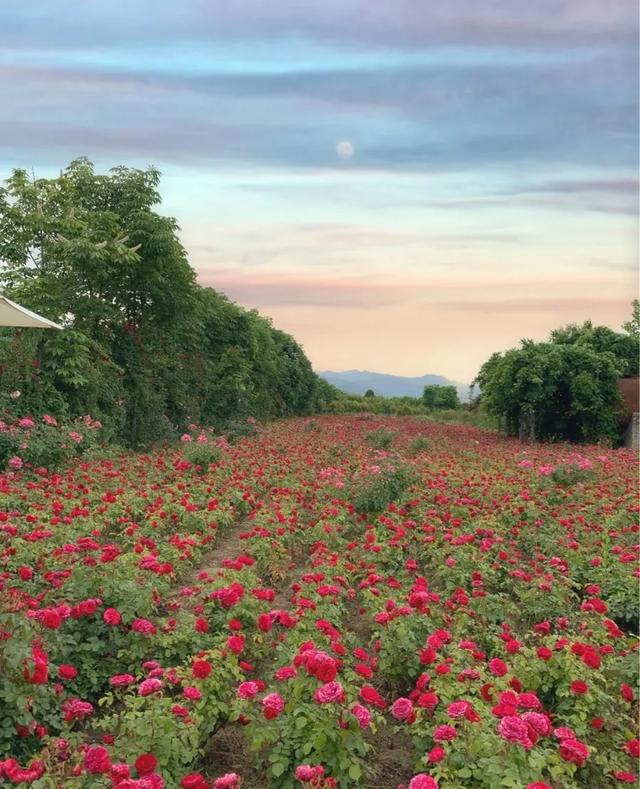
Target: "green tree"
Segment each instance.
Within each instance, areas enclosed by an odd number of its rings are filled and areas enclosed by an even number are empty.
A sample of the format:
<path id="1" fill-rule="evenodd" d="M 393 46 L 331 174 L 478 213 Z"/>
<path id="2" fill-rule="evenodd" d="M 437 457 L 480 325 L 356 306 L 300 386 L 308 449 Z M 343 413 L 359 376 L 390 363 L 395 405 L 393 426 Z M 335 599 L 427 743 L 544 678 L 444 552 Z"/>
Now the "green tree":
<path id="1" fill-rule="evenodd" d="M 443 385 L 428 385 L 424 388 L 422 400 L 425 406 L 428 410 L 447 409 L 454 409 L 460 407 L 460 402 L 457 391 L 455 386 L 451 385 L 441 386 Z"/>
<path id="2" fill-rule="evenodd" d="M 617 411 L 621 402 L 617 382 L 621 368 L 620 361 L 610 352 L 599 352 L 586 344 L 563 342 L 535 343 L 529 340 L 522 340 L 520 348 L 512 349 L 502 354 L 494 353 L 482 367 L 476 378 L 482 392 L 481 398 L 488 412 L 504 420 L 507 432 L 516 436 L 522 419 L 532 414 L 534 420 L 536 437 L 545 440 L 595 441 L 605 437 L 614 438 L 618 431 Z"/>
<path id="3" fill-rule="evenodd" d="M 632 316 L 629 321 L 625 322 L 622 327 L 625 332 L 638 341 L 640 341 L 640 300 L 636 299 L 632 303 Z"/>
<path id="4" fill-rule="evenodd" d="M 314 400 L 318 380 L 299 344 L 254 311 L 245 311 L 211 288 L 200 288 L 177 235 L 177 221 L 158 213 L 160 175 L 157 170 L 116 167 L 107 174 L 97 174 L 88 159 L 76 159 L 57 178 L 32 180 L 24 170 L 15 170 L 0 191 L 0 287 L 19 302 L 67 326 L 65 333 L 0 331 L 0 364 L 16 389 L 25 392 L 20 405 L 35 414 L 53 410 L 60 416 L 72 417 L 90 413 L 101 420 L 121 442 L 134 446 L 144 445 L 195 420 L 216 425 L 250 415 L 263 418 L 308 412 Z"/>
<path id="5" fill-rule="evenodd" d="M 364 397 L 367 398 L 374 398 L 375 396 L 375 392 L 371 389 L 366 389 L 368 390 L 364 393 Z"/>
<path id="6" fill-rule="evenodd" d="M 605 326 L 594 326 L 591 321 L 586 321 L 581 325 L 571 324 L 551 332 L 550 341 L 555 344 L 570 344 L 590 348 L 598 353 L 610 353 L 616 358 L 622 375 L 639 375 L 639 363 L 640 345 L 638 336 L 634 336 L 632 332 L 626 333 L 617 332 Z"/>

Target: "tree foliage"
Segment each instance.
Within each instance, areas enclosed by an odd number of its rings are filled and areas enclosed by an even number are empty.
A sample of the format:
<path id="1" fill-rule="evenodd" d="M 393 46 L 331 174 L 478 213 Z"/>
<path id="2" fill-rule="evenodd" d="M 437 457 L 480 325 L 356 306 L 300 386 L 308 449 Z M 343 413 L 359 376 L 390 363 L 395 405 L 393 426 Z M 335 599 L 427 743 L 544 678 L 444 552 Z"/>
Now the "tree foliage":
<path id="1" fill-rule="evenodd" d="M 615 357 L 620 367 L 621 375 L 639 375 L 639 354 L 640 348 L 637 333 L 634 337 L 633 331 L 626 333 L 617 332 L 605 326 L 593 326 L 592 321 L 586 321 L 581 325 L 571 324 L 551 332 L 550 341 L 556 344 L 567 344 L 590 348 L 598 353 L 610 353 Z"/>
<path id="2" fill-rule="evenodd" d="M 425 406 L 428 410 L 449 409 L 454 409 L 460 407 L 460 402 L 457 391 L 455 386 L 449 385 L 444 386 L 435 384 L 437 385 L 429 385 L 425 386 L 422 399 Z"/>
<path id="3" fill-rule="evenodd" d="M 15 300 L 66 326 L 65 332 L 3 330 L 0 341 L 3 386 L 22 391 L 22 405 L 36 415 L 46 410 L 64 418 L 90 413 L 101 420 L 119 441 L 134 446 L 146 444 L 193 421 L 215 424 L 250 415 L 265 418 L 309 412 L 316 394 L 317 379 L 299 344 L 254 311 L 244 310 L 213 289 L 199 286 L 177 234 L 177 222 L 158 213 L 160 173 L 152 168 L 145 170 L 117 167 L 105 175 L 96 173 L 90 161 L 77 158 L 57 178 L 33 180 L 24 170 L 15 170 L 0 192 L 0 288 Z"/>
<path id="4" fill-rule="evenodd" d="M 640 300 L 636 299 L 632 302 L 632 315 L 631 319 L 623 324 L 623 330 L 629 335 L 633 337 L 638 341 L 640 341 Z"/>
<path id="5" fill-rule="evenodd" d="M 617 381 L 622 375 L 638 375 L 638 337 L 630 333 L 622 334 L 587 321 L 581 326 L 574 324 L 553 331 L 548 342 L 536 343 L 523 339 L 520 347 L 492 355 L 482 367 L 475 380 L 482 390 L 481 398 L 488 412 L 504 420 L 507 432 L 516 435 L 523 419 L 533 419 L 537 438 L 547 440 L 595 441 L 605 438 L 616 438 L 619 431 L 620 397 Z"/>

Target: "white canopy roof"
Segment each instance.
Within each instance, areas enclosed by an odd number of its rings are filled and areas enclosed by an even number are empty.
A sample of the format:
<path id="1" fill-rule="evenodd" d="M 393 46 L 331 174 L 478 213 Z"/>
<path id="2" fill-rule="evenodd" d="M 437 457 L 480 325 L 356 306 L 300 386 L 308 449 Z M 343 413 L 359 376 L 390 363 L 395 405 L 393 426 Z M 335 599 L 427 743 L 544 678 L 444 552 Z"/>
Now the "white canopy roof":
<path id="1" fill-rule="evenodd" d="M 59 325 L 11 301 L 0 294 L 0 326 L 17 327 L 27 327 L 57 329 L 63 329 Z"/>

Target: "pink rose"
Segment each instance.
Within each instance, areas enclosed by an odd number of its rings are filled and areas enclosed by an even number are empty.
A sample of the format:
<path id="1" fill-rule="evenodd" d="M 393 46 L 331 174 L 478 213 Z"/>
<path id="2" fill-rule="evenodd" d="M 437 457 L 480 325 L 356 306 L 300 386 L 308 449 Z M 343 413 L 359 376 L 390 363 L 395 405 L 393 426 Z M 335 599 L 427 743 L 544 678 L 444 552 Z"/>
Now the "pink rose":
<path id="1" fill-rule="evenodd" d="M 240 684 L 237 689 L 237 695 L 241 698 L 245 700 L 249 700 L 254 698 L 259 691 L 259 687 L 257 683 L 252 681 L 247 681 Z"/>
<path id="2" fill-rule="evenodd" d="M 438 784 L 436 780 L 424 773 L 422 773 L 413 777 L 409 783 L 408 789 L 438 789 Z"/>
<path id="3" fill-rule="evenodd" d="M 326 683 L 316 690 L 314 697 L 315 702 L 322 704 L 345 700 L 344 699 L 344 690 L 341 684 L 336 681 L 332 681 Z"/>
<path id="4" fill-rule="evenodd" d="M 367 729 L 371 722 L 372 716 L 368 709 L 362 705 L 356 703 L 351 709 L 352 714 L 355 716 L 358 721 L 359 725 L 361 729 Z"/>
<path id="5" fill-rule="evenodd" d="M 162 688 L 162 683 L 159 679 L 155 678 L 149 678 L 141 682 L 138 689 L 138 695 L 143 696 L 147 696 L 152 694 L 158 691 Z"/>
<path id="6" fill-rule="evenodd" d="M 413 711 L 413 704 L 410 699 L 401 697 L 394 702 L 391 708 L 391 713 L 396 719 L 405 721 L 410 716 Z"/>
<path id="7" fill-rule="evenodd" d="M 457 735 L 457 731 L 454 727 L 447 724 L 443 724 L 436 727 L 433 735 L 433 739 L 437 742 L 448 741 L 455 739 Z"/>

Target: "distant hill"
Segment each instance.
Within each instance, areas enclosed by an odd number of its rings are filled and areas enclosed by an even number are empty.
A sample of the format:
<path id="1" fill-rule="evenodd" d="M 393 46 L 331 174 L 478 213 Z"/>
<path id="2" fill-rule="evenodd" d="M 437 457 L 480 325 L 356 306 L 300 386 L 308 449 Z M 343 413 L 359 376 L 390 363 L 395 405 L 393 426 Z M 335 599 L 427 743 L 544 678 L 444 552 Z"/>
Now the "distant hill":
<path id="1" fill-rule="evenodd" d="M 341 372 L 329 371 L 322 371 L 317 374 L 339 389 L 349 394 L 362 395 L 370 388 L 377 395 L 389 397 L 402 396 L 421 397 L 426 385 L 455 385 L 462 403 L 469 400 L 469 385 L 454 381 L 442 376 L 429 374 L 417 377 L 408 377 L 358 370 L 350 370 Z"/>

